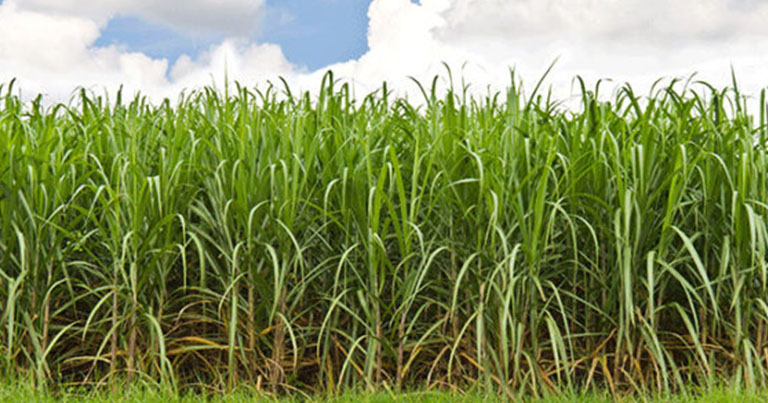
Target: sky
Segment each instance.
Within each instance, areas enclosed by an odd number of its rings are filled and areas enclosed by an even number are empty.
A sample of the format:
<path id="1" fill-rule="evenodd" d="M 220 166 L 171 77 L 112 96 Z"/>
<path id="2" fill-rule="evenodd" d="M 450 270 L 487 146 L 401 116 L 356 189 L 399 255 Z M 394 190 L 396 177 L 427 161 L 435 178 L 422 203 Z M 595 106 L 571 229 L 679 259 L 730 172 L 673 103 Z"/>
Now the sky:
<path id="1" fill-rule="evenodd" d="M 530 88 L 553 61 L 558 60 L 546 83 L 561 98 L 574 95 L 574 76 L 584 77 L 590 85 L 603 78 L 616 85 L 627 82 L 640 91 L 649 89 L 656 79 L 692 76 L 720 85 L 728 85 L 732 68 L 743 91 L 756 95 L 768 82 L 768 0 L 231 0 L 0 0 L 0 85 L 16 78 L 23 95 L 32 96 L 42 92 L 49 101 L 67 100 L 79 86 L 104 93 L 122 86 L 157 99 L 177 96 L 180 91 L 212 84 L 221 85 L 225 76 L 250 86 L 259 86 L 283 76 L 297 90 L 316 88 L 324 71 L 331 69 L 337 77 L 351 82 L 359 95 L 375 90 L 385 81 L 405 94 L 415 91 L 411 76 L 428 82 L 435 74 L 443 77 L 442 83 L 448 86 L 444 64 L 450 66 L 457 81 L 462 78 L 478 93 L 506 88 L 512 68 Z"/>

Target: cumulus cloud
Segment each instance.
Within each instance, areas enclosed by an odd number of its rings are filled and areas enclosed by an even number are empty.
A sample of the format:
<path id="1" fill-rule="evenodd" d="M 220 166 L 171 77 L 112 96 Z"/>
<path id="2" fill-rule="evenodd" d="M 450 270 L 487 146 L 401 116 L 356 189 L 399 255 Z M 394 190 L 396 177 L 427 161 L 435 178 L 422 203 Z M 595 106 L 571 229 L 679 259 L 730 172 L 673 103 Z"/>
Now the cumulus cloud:
<path id="1" fill-rule="evenodd" d="M 604 78 L 612 79 L 615 86 L 630 81 L 639 91 L 646 91 L 659 78 L 689 77 L 693 73 L 717 85 L 729 85 L 732 65 L 743 89 L 754 94 L 768 84 L 768 78 L 759 72 L 768 62 L 768 23 L 768 0 L 679 0 L 672 2 L 661 0 L 421 0 L 417 5 L 408 0 L 373 0 L 369 10 L 369 51 L 359 59 L 331 66 L 337 72 L 359 83 L 362 88 L 374 88 L 383 80 L 394 81 L 407 86 L 406 74 L 428 81 L 435 74 L 446 74 L 442 62 L 446 62 L 480 93 L 488 86 L 498 90 L 509 84 L 509 70 L 513 67 L 529 89 L 556 58 L 557 63 L 547 82 L 559 98 L 574 94 L 573 79 L 577 74 L 591 83 Z"/>
<path id="2" fill-rule="evenodd" d="M 208 79 L 209 83 L 212 76 L 221 78 L 225 73 L 235 79 L 251 83 L 269 80 L 281 75 L 292 74 L 296 67 L 286 60 L 279 46 L 272 44 L 256 44 L 233 40 L 227 40 L 205 52 L 196 59 L 183 55 L 172 68 L 170 76 L 176 87 L 193 87 Z"/>
<path id="3" fill-rule="evenodd" d="M 87 18 L 71 16 L 58 16 L 21 9 L 12 0 L 0 4 L 0 82 L 6 82 L 13 78 L 19 78 L 27 92 L 50 94 L 57 98 L 66 97 L 76 86 L 93 84 L 107 86 L 121 82 L 137 88 L 163 85 L 167 60 L 149 58 L 144 54 L 122 52 L 114 47 L 92 47 L 99 35 L 99 24 Z"/>
<path id="4" fill-rule="evenodd" d="M 15 0 L 19 7 L 26 10 L 63 15 L 72 15 L 87 18 L 102 24 L 116 15 L 133 15 L 153 22 L 167 25 L 194 35 L 211 34 L 209 33 L 243 36 L 247 36 L 255 32 L 264 4 L 264 0 L 86 0 Z"/>
<path id="5" fill-rule="evenodd" d="M 726 85 L 733 64 L 743 88 L 755 92 L 767 85 L 762 69 L 768 62 L 768 26 L 760 22 L 768 19 L 768 2 L 763 0 L 567 0 L 421 0 L 418 4 L 408 0 L 373 0 L 369 6 L 368 52 L 357 59 L 341 62 L 316 71 L 308 71 L 287 61 L 279 46 L 251 41 L 241 34 L 258 25 L 258 19 L 251 19 L 251 27 L 238 27 L 237 16 L 260 14 L 264 0 L 195 0 L 182 3 L 177 1 L 123 0 L 85 1 L 67 0 L 7 0 L 0 5 L 0 82 L 18 75 L 27 90 L 60 96 L 78 85 L 112 89 L 119 84 L 159 97 L 172 96 L 184 89 L 221 81 L 225 73 L 249 86 L 282 76 L 299 89 L 315 89 L 324 70 L 333 69 L 337 76 L 352 81 L 359 95 L 377 88 L 384 79 L 400 89 L 416 91 L 408 76 L 428 81 L 434 74 L 444 74 L 444 61 L 482 92 L 487 85 L 498 90 L 507 85 L 511 66 L 531 85 L 556 57 L 560 59 L 548 82 L 559 97 L 568 97 L 574 75 L 584 76 L 590 83 L 602 77 L 631 82 L 641 90 L 661 76 L 686 76 L 694 72 L 718 85 Z M 201 54 L 183 56 L 170 66 L 166 60 L 94 45 L 105 22 L 115 14 L 133 14 L 181 29 L 234 27 L 228 38 Z"/>
<path id="6" fill-rule="evenodd" d="M 67 7 L 68 0 L 53 1 L 39 0 L 8 0 L 0 4 L 0 82 L 4 83 L 17 77 L 25 94 L 43 93 L 53 100 L 66 100 L 77 87 L 85 87 L 99 92 L 112 91 L 122 85 L 128 90 L 141 91 L 155 97 L 173 97 L 184 88 L 210 84 L 212 76 L 222 77 L 226 67 L 236 79 L 242 77 L 256 81 L 266 78 L 267 74 L 275 75 L 295 70 L 276 45 L 251 43 L 239 36 L 233 36 L 199 55 L 181 57 L 172 67 L 166 59 L 150 57 L 140 52 L 128 52 L 117 46 L 95 46 L 96 42 L 109 17 L 104 16 L 138 7 L 143 1 L 129 1 L 107 0 L 91 10 L 80 12 L 85 2 L 77 1 L 78 7 Z M 204 5 L 210 9 L 205 13 L 211 21 L 227 17 L 231 11 L 227 9 L 227 3 L 234 10 L 239 2 L 247 9 L 262 1 L 226 0 L 221 2 L 221 10 L 214 12 L 214 1 L 196 0 L 183 3 L 189 5 Z M 165 10 L 172 3 L 182 7 L 182 2 L 169 2 L 164 6 L 141 11 L 147 13 Z M 177 20 L 170 18 L 165 23 L 174 24 Z"/>
<path id="7" fill-rule="evenodd" d="M 744 83 L 755 90 L 768 84 L 764 77 L 754 74 L 756 67 L 768 63 L 768 2 L 761 0 L 452 0 L 437 13 L 442 19 L 442 24 L 433 31 L 435 41 L 469 52 L 468 60 L 484 60 L 487 65 L 515 65 L 523 67 L 528 74 L 533 70 L 542 70 L 547 62 L 561 57 L 552 79 L 560 84 L 577 74 L 594 80 L 605 77 L 642 84 L 646 86 L 661 76 L 682 76 L 696 72 L 720 85 L 726 85 L 732 64 Z"/>
<path id="8" fill-rule="evenodd" d="M 445 38 L 457 38 L 469 36 L 495 36 L 504 35 L 514 39 L 533 36 L 552 37 L 565 35 L 576 36 L 592 40 L 616 40 L 620 41 L 686 39 L 710 40 L 748 33 L 763 34 L 768 33 L 768 27 L 763 23 L 768 15 L 768 5 L 761 1 L 717 0 L 610 0 L 459 0 L 445 11 L 446 26 L 442 33 Z"/>

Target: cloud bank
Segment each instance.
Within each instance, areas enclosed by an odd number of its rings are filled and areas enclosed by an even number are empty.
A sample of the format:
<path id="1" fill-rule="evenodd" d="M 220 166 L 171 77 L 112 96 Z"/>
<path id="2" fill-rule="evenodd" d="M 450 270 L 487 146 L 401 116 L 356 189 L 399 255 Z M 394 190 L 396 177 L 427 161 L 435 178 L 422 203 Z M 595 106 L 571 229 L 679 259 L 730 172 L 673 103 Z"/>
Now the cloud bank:
<path id="1" fill-rule="evenodd" d="M 187 33 L 200 35 L 214 33 L 236 35 L 247 35 L 254 32 L 264 6 L 264 0 L 14 0 L 13 3 L 20 8 L 34 12 L 64 16 L 71 15 L 86 18 L 103 25 L 111 18 L 117 15 L 131 15 L 182 30 Z"/>
<path id="2" fill-rule="evenodd" d="M 289 62 L 278 45 L 249 40 L 257 30 L 265 7 L 264 0 L 168 0 L 161 2 L 146 0 L 7 0 L 0 5 L 0 83 L 17 76 L 25 94 L 45 93 L 50 99 L 65 100 L 78 85 L 97 90 L 114 90 L 119 85 L 157 97 L 175 97 L 181 90 L 222 81 L 225 70 L 229 77 L 250 86 L 282 76 L 299 89 L 317 87 L 321 75 L 328 69 L 353 82 L 358 94 L 373 90 L 385 80 L 402 89 L 413 88 L 406 77 L 411 76 L 425 80 L 444 72 L 443 61 L 478 89 L 505 87 L 509 82 L 509 69 L 513 67 L 531 84 L 555 58 L 560 58 L 548 82 L 560 96 L 568 96 L 574 75 L 581 75 L 591 82 L 603 78 L 630 82 L 641 90 L 660 77 L 686 76 L 697 71 L 700 77 L 719 85 L 727 85 L 732 65 L 744 90 L 755 93 L 768 84 L 768 76 L 764 72 L 768 55 L 768 1 L 760 0 L 541 0 L 422 0 L 417 4 L 407 0 L 373 0 L 369 6 L 368 52 L 359 58 L 339 63 L 313 72 Z M 117 15 L 133 15 L 192 34 L 216 33 L 227 38 L 199 55 L 182 56 L 175 63 L 111 46 L 94 45 L 108 20 Z"/>

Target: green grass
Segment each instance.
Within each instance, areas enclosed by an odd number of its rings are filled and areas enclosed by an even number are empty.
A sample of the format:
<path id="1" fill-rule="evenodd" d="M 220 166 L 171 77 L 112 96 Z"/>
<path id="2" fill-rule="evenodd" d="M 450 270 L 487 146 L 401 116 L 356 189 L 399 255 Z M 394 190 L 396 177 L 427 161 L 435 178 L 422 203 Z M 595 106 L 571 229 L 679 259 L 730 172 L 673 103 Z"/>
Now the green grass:
<path id="1" fill-rule="evenodd" d="M 101 392 L 87 392 L 74 390 L 42 393 L 30 385 L 0 386 L 0 399 L 4 402 L 30 402 L 53 403 L 76 402 L 166 403 L 170 402 L 189 403 L 239 403 L 260 401 L 283 403 L 327 402 L 332 403 L 386 403 L 393 402 L 444 403 L 499 402 L 506 401 L 497 396 L 478 393 L 461 394 L 435 391 L 390 393 L 384 392 L 351 392 L 336 396 L 317 396 L 311 397 L 297 396 L 274 399 L 253 391 L 247 392 L 241 391 L 226 395 L 217 395 L 203 396 L 196 394 L 170 394 L 150 388 L 134 387 L 120 390 L 116 393 Z M 708 390 L 682 395 L 662 395 L 622 396 L 614 400 L 608 391 L 573 394 L 551 395 L 538 398 L 518 397 L 514 401 L 537 403 L 607 403 L 615 401 L 630 403 L 660 402 L 679 403 L 764 403 L 768 398 L 768 394 L 748 391 L 742 389 L 717 387 Z"/>
<path id="2" fill-rule="evenodd" d="M 321 396 L 355 390 L 478 390 L 500 396 L 572 395 L 597 388 L 613 395 L 687 392 L 724 382 L 761 391 L 768 382 L 768 136 L 765 93 L 749 104 L 736 88 L 716 89 L 704 83 L 672 81 L 641 97 L 626 84 L 608 98 L 581 84 L 581 108 L 571 110 L 538 93 L 526 94 L 513 78 L 507 91 L 479 98 L 435 81 L 416 102 L 394 97 L 386 88 L 356 100 L 348 87 L 327 75 L 316 95 L 290 93 L 288 87 L 203 89 L 155 106 L 140 96 L 127 100 L 80 93 L 68 104 L 44 107 L 39 100 L 24 104 L 7 85 L 0 94 L 0 373 L 41 387 L 115 391 L 138 380 L 170 394 L 179 392 L 218 393 L 248 388 L 273 396 L 298 393 Z"/>

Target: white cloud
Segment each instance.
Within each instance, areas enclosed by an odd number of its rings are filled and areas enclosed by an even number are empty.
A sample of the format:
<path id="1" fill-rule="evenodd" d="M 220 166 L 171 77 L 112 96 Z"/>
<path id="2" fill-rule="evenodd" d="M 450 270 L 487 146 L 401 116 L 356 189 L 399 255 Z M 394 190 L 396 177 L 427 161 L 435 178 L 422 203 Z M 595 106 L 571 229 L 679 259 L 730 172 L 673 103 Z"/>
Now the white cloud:
<path id="1" fill-rule="evenodd" d="M 210 83 L 212 76 L 221 79 L 225 72 L 232 78 L 246 82 L 260 82 L 277 77 L 282 74 L 292 74 L 296 68 L 286 60 L 279 46 L 272 44 L 250 44 L 235 40 L 226 40 L 221 44 L 204 53 L 194 60 L 187 56 L 182 56 L 173 67 L 170 75 L 175 87 L 186 88 L 197 86 L 201 83 Z"/>
<path id="2" fill-rule="evenodd" d="M 110 86 L 120 82 L 139 88 L 163 83 L 167 61 L 152 59 L 140 53 L 124 53 L 113 47 L 92 47 L 99 35 L 99 24 L 86 18 L 67 16 L 57 16 L 20 9 L 12 0 L 0 4 L 0 82 L 6 82 L 13 78 L 20 78 L 26 92 L 42 92 L 59 98 L 68 96 L 77 85 L 97 85 Z"/>
<path id="3" fill-rule="evenodd" d="M 84 57 L 87 45 L 95 41 L 99 35 L 99 25 L 89 20 L 76 17 L 56 17 L 44 14 L 18 10 L 14 2 L 7 2 L 0 7 L 0 54 L 4 60 L 23 62 L 42 68 L 54 68 L 58 65 L 70 63 Z"/>
<path id="4" fill-rule="evenodd" d="M 618 83 L 627 80 L 641 91 L 661 76 L 685 76 L 697 70 L 702 78 L 727 86 L 731 65 L 735 67 L 743 88 L 755 93 L 768 83 L 762 72 L 768 61 L 768 27 L 759 22 L 768 20 L 768 2 L 761 0 L 581 0 L 423 0 L 417 5 L 408 0 L 373 0 L 369 9 L 368 52 L 359 58 L 330 66 L 338 76 L 354 82 L 358 95 L 375 89 L 384 80 L 415 94 L 415 87 L 407 79 L 408 75 L 427 81 L 435 74 L 444 74 L 443 61 L 453 66 L 455 76 L 461 74 L 481 92 L 487 84 L 499 89 L 507 85 L 512 65 L 525 78 L 528 88 L 556 57 L 561 57 L 549 81 L 558 96 L 568 96 L 574 75 L 582 75 L 592 83 L 599 78 L 614 78 Z M 173 96 L 182 89 L 221 81 L 225 73 L 249 86 L 281 75 L 299 89 L 315 89 L 325 68 L 311 73 L 287 61 L 278 45 L 249 42 L 237 33 L 198 56 L 182 56 L 174 65 L 136 53 L 127 53 L 115 47 L 95 47 L 98 31 L 113 14 L 131 13 L 184 29 L 198 25 L 220 29 L 234 13 L 258 15 L 264 1 L 230 0 L 194 0 L 191 7 L 174 14 L 182 3 L 174 1 L 127 0 L 83 1 L 69 0 L 7 0 L 0 5 L 0 83 L 18 75 L 27 92 L 43 91 L 54 97 L 67 96 L 76 85 L 114 89 L 119 84 L 157 96 Z"/>
<path id="5" fill-rule="evenodd" d="M 413 75 L 425 82 L 437 74 L 445 75 L 443 60 L 452 66 L 454 77 L 461 75 L 479 92 L 484 93 L 487 85 L 499 90 L 509 84 L 509 69 L 514 67 L 530 89 L 554 60 L 558 61 L 548 81 L 557 97 L 567 97 L 573 93 L 573 78 L 579 74 L 591 84 L 602 78 L 614 79 L 615 86 L 629 80 L 638 91 L 645 91 L 659 78 L 687 77 L 694 72 L 701 78 L 722 86 L 730 84 L 730 68 L 734 66 L 742 88 L 754 94 L 768 84 L 768 76 L 760 74 L 761 66 L 768 65 L 768 23 L 768 0 L 678 0 L 671 2 L 660 0 L 422 0 L 418 5 L 406 0 L 374 0 L 370 7 L 369 52 L 358 59 L 332 66 L 338 73 L 359 83 L 359 88 L 374 89 L 384 79 L 415 89 L 405 79 L 405 75 Z"/>
<path id="6" fill-rule="evenodd" d="M 627 80 L 646 88 L 660 76 L 683 76 L 695 72 L 719 85 L 726 85 L 732 63 L 744 85 L 756 90 L 768 84 L 767 78 L 755 74 L 755 67 L 768 61 L 768 2 L 762 0 L 451 0 L 438 14 L 444 21 L 433 33 L 436 41 L 469 52 L 468 60 L 483 60 L 487 66 L 518 65 L 529 79 L 559 55 L 560 59 L 552 80 L 563 87 L 576 73 L 594 80 L 603 77 Z"/>
<path id="7" fill-rule="evenodd" d="M 441 36 L 456 39 L 479 36 L 506 37 L 515 41 L 534 36 L 542 37 L 575 36 L 592 40 L 646 41 L 695 40 L 714 40 L 746 34 L 768 34 L 768 26 L 764 23 L 768 13 L 768 5 L 763 1 L 722 0 L 487 0 L 456 0 L 443 14 L 446 24 Z"/>
<path id="8" fill-rule="evenodd" d="M 84 17 L 103 24 L 109 19 L 117 15 L 132 15 L 179 29 L 193 35 L 212 34 L 221 34 L 241 36 L 247 36 L 255 32 L 264 6 L 264 0 L 102 0 L 15 0 L 19 7 L 32 11 Z"/>
<path id="9" fill-rule="evenodd" d="M 39 0 L 8 0 L 0 4 L 0 83 L 5 83 L 14 78 L 18 78 L 25 95 L 43 93 L 53 100 L 67 100 L 77 87 L 86 87 L 98 92 L 111 91 L 123 84 L 127 90 L 144 92 L 156 97 L 174 96 L 184 88 L 208 84 L 212 75 L 222 77 L 226 64 L 235 77 L 264 78 L 267 73 L 277 74 L 294 70 L 293 66 L 286 60 L 278 46 L 266 44 L 249 44 L 243 39 L 228 39 L 193 60 L 186 56 L 181 58 L 172 66 L 164 59 L 155 59 L 141 53 L 127 52 L 116 46 L 96 46 L 95 44 L 108 17 L 101 17 L 117 10 L 128 10 L 127 4 L 137 7 L 138 2 L 107 0 L 93 10 L 81 13 L 73 11 L 84 7 L 66 7 L 69 0 L 58 2 Z M 248 3 L 248 7 L 261 2 L 230 0 L 222 2 L 222 13 L 213 13 L 213 1 L 197 0 L 192 2 L 212 9 L 205 13 L 212 20 L 227 17 L 231 11 L 225 4 Z M 172 25 L 175 20 L 164 21 Z"/>

